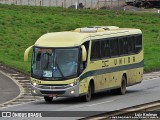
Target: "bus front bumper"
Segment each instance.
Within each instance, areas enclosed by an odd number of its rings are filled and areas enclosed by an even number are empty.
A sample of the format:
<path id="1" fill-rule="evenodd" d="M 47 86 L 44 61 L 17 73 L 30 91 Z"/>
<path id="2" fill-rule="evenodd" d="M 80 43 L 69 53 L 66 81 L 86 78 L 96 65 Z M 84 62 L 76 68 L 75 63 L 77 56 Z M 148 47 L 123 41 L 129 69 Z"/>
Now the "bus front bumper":
<path id="1" fill-rule="evenodd" d="M 45 88 L 40 88 L 39 86 L 35 86 L 31 84 L 31 92 L 33 96 L 46 96 L 57 97 L 61 97 L 59 96 L 64 97 L 78 97 L 79 95 L 79 86 L 78 84 L 71 87 L 59 89 L 59 88 L 57 89 L 56 87 L 52 86 L 44 86 L 47 88 L 43 89 Z"/>

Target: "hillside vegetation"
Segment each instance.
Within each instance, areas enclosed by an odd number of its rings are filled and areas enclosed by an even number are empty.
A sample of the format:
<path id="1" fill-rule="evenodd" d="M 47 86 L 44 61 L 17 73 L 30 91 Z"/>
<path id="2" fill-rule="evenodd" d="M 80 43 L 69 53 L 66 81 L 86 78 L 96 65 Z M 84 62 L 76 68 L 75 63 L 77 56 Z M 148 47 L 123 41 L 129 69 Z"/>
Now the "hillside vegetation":
<path id="1" fill-rule="evenodd" d="M 72 30 L 79 27 L 92 26 L 98 26 L 96 25 L 103 26 L 115 26 L 131 28 L 138 28 L 142 30 L 143 34 L 144 51 L 145 71 L 147 72 L 160 69 L 160 14 L 152 13 L 144 13 L 128 12 L 118 11 L 98 10 L 100 11 L 94 10 L 80 10 L 68 9 L 49 7 L 36 7 L 26 6 L 4 5 L 0 4 L 0 62 L 9 66 L 14 67 L 25 72 L 30 72 L 30 62 L 23 62 L 23 54 L 26 48 L 31 45 L 42 35 L 48 32 L 63 31 Z M 31 59 L 31 53 L 29 57 Z"/>

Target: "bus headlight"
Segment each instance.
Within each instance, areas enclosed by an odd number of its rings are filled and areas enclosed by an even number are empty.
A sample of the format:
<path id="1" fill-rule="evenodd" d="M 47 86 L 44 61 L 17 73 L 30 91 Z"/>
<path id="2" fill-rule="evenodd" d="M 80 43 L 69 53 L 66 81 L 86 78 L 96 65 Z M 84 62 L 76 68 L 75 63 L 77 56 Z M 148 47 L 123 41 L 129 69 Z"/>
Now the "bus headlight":
<path id="1" fill-rule="evenodd" d="M 73 90 L 69 93 L 74 94 L 76 92 Z"/>
<path id="2" fill-rule="evenodd" d="M 37 86 L 37 83 L 34 82 L 33 85 L 36 86 Z"/>
<path id="3" fill-rule="evenodd" d="M 70 87 L 72 87 L 78 84 L 79 83 L 79 79 L 76 79 L 74 82 L 69 84 Z"/>
<path id="4" fill-rule="evenodd" d="M 32 82 L 32 85 L 35 87 L 39 86 L 38 85 L 36 82 Z"/>
<path id="5" fill-rule="evenodd" d="M 75 83 L 70 83 L 69 86 L 72 87 L 78 84 L 76 83 L 78 82 L 73 82 Z"/>
<path id="6" fill-rule="evenodd" d="M 70 87 L 72 87 L 76 84 L 72 83 L 68 85 L 72 86 Z"/>

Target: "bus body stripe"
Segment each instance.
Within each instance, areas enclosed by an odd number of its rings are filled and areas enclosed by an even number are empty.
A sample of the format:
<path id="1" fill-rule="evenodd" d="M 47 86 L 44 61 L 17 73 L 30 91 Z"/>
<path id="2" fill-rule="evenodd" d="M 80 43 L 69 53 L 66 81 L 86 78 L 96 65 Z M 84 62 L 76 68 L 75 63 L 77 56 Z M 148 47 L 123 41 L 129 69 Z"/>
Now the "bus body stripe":
<path id="1" fill-rule="evenodd" d="M 144 65 L 144 60 L 140 61 L 142 62 L 127 65 L 120 66 L 108 68 L 96 70 L 91 71 L 87 72 L 80 76 L 80 81 L 88 77 L 97 75 L 101 75 L 102 74 L 115 72 L 119 71 L 132 69 L 137 68 L 143 67 Z"/>

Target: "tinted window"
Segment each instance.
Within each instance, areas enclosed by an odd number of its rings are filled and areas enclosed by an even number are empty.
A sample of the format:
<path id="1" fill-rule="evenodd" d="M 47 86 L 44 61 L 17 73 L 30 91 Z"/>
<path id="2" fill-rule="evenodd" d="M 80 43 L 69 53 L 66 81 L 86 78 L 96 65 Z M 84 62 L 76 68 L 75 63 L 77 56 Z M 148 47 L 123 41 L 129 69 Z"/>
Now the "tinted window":
<path id="1" fill-rule="evenodd" d="M 142 35 L 136 35 L 135 38 L 135 49 L 136 53 L 140 52 L 140 51 L 142 48 Z"/>
<path id="2" fill-rule="evenodd" d="M 134 53 L 135 51 L 135 43 L 134 36 L 129 36 L 127 37 L 128 45 L 128 51 L 129 55 L 130 53 Z"/>
<path id="3" fill-rule="evenodd" d="M 109 40 L 105 40 L 101 41 L 101 57 L 103 58 L 107 57 L 110 57 L 110 47 Z"/>
<path id="4" fill-rule="evenodd" d="M 124 54 L 124 48 L 123 50 L 124 46 L 124 39 L 122 37 L 118 39 L 119 45 L 119 54 L 122 55 Z"/>
<path id="5" fill-rule="evenodd" d="M 116 38 L 112 39 L 110 41 L 110 52 L 111 56 L 117 56 L 118 54 L 118 50 L 119 52 L 118 47 L 118 39 Z"/>
<path id="6" fill-rule="evenodd" d="M 92 41 L 91 54 L 91 60 L 94 59 L 99 59 L 100 57 L 100 41 Z"/>
<path id="7" fill-rule="evenodd" d="M 128 54 L 137 53 L 142 49 L 142 35 L 132 35 L 128 36 L 125 36 L 121 37 L 121 36 L 116 38 L 112 38 L 97 40 L 92 42 L 91 55 L 91 60 L 93 59 L 97 59 L 110 57 L 115 56 Z"/>
<path id="8" fill-rule="evenodd" d="M 123 46 L 124 52 L 124 54 L 128 54 L 128 42 L 126 37 L 122 38 L 124 39 L 123 41 L 123 45 L 124 47 Z"/>

